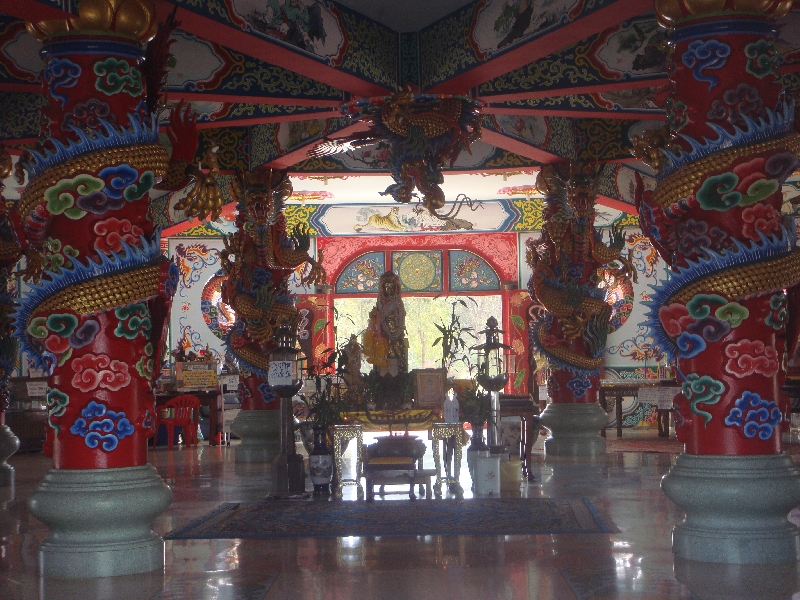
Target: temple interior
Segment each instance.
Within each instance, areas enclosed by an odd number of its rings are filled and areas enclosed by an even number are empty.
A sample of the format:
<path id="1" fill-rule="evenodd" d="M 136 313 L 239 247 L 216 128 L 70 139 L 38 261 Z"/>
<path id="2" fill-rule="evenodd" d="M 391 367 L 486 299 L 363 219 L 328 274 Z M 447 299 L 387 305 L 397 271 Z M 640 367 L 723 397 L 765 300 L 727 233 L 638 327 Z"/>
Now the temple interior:
<path id="1" fill-rule="evenodd" d="M 795 116 L 800 70 L 800 14 L 789 0 L 432 0 L 426 3 L 385 0 L 0 0 L 0 404 L 0 600 L 411 599 L 800 599 L 800 262 L 796 218 L 800 201 L 800 119 Z"/>

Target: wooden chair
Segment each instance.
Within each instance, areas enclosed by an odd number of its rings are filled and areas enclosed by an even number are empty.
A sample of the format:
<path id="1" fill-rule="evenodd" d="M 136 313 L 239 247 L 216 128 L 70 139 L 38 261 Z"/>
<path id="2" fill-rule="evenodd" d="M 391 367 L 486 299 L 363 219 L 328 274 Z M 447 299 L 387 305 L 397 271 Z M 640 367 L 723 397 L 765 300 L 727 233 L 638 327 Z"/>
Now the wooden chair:
<path id="1" fill-rule="evenodd" d="M 153 447 L 156 447 L 159 426 L 164 425 L 167 430 L 169 451 L 173 448 L 174 427 L 178 426 L 182 427 L 185 445 L 188 447 L 191 442 L 197 447 L 197 424 L 195 420 L 195 415 L 199 414 L 200 399 L 193 395 L 181 395 L 170 400 L 156 411 L 155 426 L 153 440 Z M 172 409 L 172 417 L 167 417 L 160 416 L 163 409 Z"/>

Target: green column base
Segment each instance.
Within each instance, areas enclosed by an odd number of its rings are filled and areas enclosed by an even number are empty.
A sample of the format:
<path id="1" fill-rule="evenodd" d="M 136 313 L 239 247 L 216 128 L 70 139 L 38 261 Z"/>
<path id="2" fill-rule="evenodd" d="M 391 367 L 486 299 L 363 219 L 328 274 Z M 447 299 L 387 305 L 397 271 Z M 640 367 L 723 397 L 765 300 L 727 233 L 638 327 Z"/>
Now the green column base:
<path id="1" fill-rule="evenodd" d="M 241 410 L 231 425 L 231 429 L 241 440 L 241 444 L 236 447 L 235 454 L 235 462 L 240 463 L 272 463 L 280 453 L 280 410 Z"/>
<path id="2" fill-rule="evenodd" d="M 172 498 L 172 491 L 165 484 L 151 465 L 138 467 L 85 470 L 67 470 L 51 469 L 28 500 L 28 508 L 33 515 L 51 528 L 51 534 L 41 545 L 39 555 L 39 573 L 46 577 L 79 578 L 109 577 L 154 571 L 164 568 L 164 547 L 162 539 L 152 531 L 151 524 L 154 518 L 168 507 Z"/>
<path id="3" fill-rule="evenodd" d="M 550 436 L 544 441 L 545 455 L 568 456 L 587 456 L 604 455 L 606 451 L 606 442 L 599 432 L 605 425 L 607 421 L 607 415 L 600 405 L 596 403 L 550 403 L 540 417 L 541 424 L 550 430 Z"/>
<path id="4" fill-rule="evenodd" d="M 796 526 L 787 520 L 788 512 L 800 503 L 800 471 L 788 455 L 733 456 L 692 455 L 683 453 L 679 456 L 669 473 L 663 477 L 661 484 L 664 494 L 685 511 L 686 517 L 673 529 L 673 552 L 676 558 L 702 562 L 736 564 L 770 564 L 797 561 L 800 556 L 800 537 Z"/>

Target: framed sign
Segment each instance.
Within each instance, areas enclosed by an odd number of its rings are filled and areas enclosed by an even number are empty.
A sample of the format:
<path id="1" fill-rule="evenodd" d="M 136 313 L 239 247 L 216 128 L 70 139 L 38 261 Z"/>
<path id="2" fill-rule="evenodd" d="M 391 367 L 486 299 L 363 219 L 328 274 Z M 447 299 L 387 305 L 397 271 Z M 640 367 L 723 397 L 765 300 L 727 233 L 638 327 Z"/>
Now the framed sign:
<path id="1" fill-rule="evenodd" d="M 442 369 L 416 369 L 412 371 L 415 391 L 415 408 L 424 409 L 441 409 L 444 402 L 446 391 L 446 371 Z"/>

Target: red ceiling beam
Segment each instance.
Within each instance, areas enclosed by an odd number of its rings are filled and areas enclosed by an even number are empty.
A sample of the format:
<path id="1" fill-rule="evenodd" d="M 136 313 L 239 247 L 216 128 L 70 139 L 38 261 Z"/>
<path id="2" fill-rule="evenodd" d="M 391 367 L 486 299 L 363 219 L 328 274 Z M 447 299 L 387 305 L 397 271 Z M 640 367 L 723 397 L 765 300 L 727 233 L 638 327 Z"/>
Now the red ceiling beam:
<path id="1" fill-rule="evenodd" d="M 339 108 L 343 102 L 336 100 L 320 100 L 286 97 L 278 97 L 256 96 L 229 94 L 220 94 L 212 92 L 188 92 L 177 90 L 171 90 L 167 93 L 169 97 L 187 101 L 208 102 L 223 102 L 257 104 L 283 105 L 298 106 L 306 106 L 324 108 L 335 108 L 339 114 Z"/>
<path id="2" fill-rule="evenodd" d="M 552 164 L 565 162 L 569 160 L 526 143 L 487 129 L 482 130 L 481 140 L 487 143 L 506 150 L 536 161 L 543 164 Z"/>
<path id="3" fill-rule="evenodd" d="M 292 122 L 325 118 L 334 118 L 342 115 L 339 111 L 308 113 L 302 113 L 291 115 L 285 115 L 266 117 L 257 117 L 249 119 L 222 119 L 215 121 L 197 123 L 197 129 L 224 129 L 230 127 L 237 127 L 252 126 L 271 123 Z"/>
<path id="4" fill-rule="evenodd" d="M 181 29 L 204 39 L 315 80 L 359 96 L 376 96 L 385 95 L 391 92 L 383 87 L 328 66 L 319 61 L 302 55 L 279 44 L 270 42 L 269 38 L 260 38 L 236 28 L 227 26 L 178 6 L 175 18 L 180 22 Z M 164 0 L 160 0 L 156 6 L 159 19 L 165 20 L 176 6 Z"/>
<path id="5" fill-rule="evenodd" d="M 661 87 L 668 84 L 668 78 L 664 76 L 650 79 L 639 79 L 632 81 L 623 81 L 575 87 L 549 88 L 536 91 L 520 92 L 516 93 L 494 94 L 478 97 L 485 102 L 506 102 L 562 96 L 597 93 L 609 91 L 635 89 L 651 87 Z"/>
<path id="6" fill-rule="evenodd" d="M 663 113 L 640 112 L 628 111 L 614 111 L 610 110 L 606 112 L 573 110 L 567 110 L 551 109 L 547 110 L 522 108 L 518 109 L 488 106 L 482 110 L 482 114 L 496 114 L 530 116 L 560 117 L 573 118 L 605 119 L 626 120 L 642 120 L 665 121 L 667 116 Z"/>
<path id="7" fill-rule="evenodd" d="M 427 90 L 432 93 L 463 93 L 485 82 L 535 61 L 621 23 L 626 20 L 653 10 L 652 0 L 617 0 L 617 2 L 579 18 L 556 30 L 502 54 Z"/>
<path id="8" fill-rule="evenodd" d="M 602 195 L 598 194 L 596 199 L 597 204 L 624 212 L 630 214 L 637 214 L 636 207 L 628 203 Z"/>
<path id="9" fill-rule="evenodd" d="M 270 168 L 287 169 L 296 164 L 308 158 L 309 153 L 321 139 L 316 139 L 308 144 L 297 149 L 266 164 L 258 168 Z M 344 138 L 354 133 L 361 132 L 369 128 L 370 124 L 365 122 L 358 122 L 337 131 L 329 137 L 332 139 Z"/>

